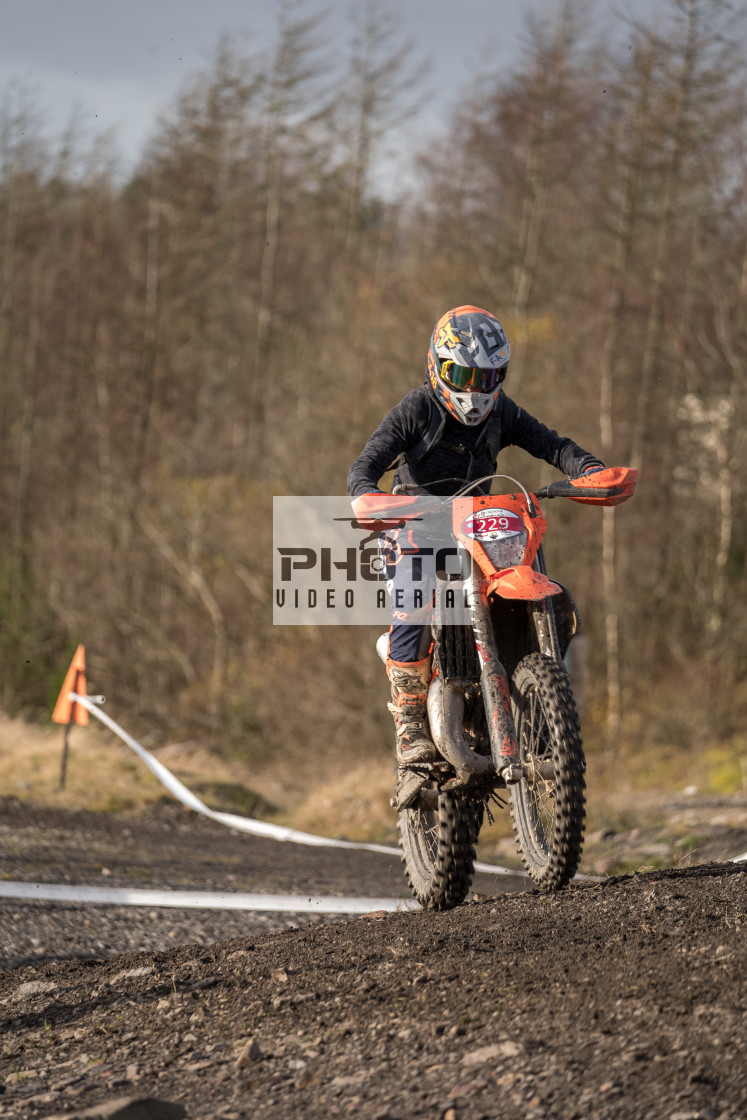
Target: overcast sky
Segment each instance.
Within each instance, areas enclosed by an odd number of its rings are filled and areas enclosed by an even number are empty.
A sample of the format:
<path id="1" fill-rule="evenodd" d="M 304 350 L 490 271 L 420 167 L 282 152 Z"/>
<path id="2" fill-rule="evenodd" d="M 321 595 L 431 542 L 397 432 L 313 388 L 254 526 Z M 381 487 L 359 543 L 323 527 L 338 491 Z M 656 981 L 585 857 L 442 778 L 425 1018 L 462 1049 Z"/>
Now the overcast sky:
<path id="1" fill-rule="evenodd" d="M 277 0 L 0 0 L 0 97 L 14 78 L 35 87 L 51 133 L 59 135 L 75 108 L 89 135 L 114 128 L 125 171 L 134 164 L 153 129 L 158 110 L 170 103 L 185 77 L 209 63 L 221 33 L 246 33 L 248 50 L 272 43 L 279 7 Z M 527 10 L 553 13 L 555 0 L 400 0 L 392 5 L 401 17 L 404 38 L 412 38 L 421 57 L 431 59 L 425 86 L 427 98 L 418 120 L 408 126 L 411 136 L 421 135 L 467 84 L 477 81 L 486 57 L 496 70 L 518 60 Z M 351 36 L 351 8 L 362 0 L 308 0 L 299 10 L 306 15 L 327 8 L 326 34 L 343 49 Z M 592 0 L 590 6 L 601 29 L 614 13 L 645 17 L 667 0 Z"/>

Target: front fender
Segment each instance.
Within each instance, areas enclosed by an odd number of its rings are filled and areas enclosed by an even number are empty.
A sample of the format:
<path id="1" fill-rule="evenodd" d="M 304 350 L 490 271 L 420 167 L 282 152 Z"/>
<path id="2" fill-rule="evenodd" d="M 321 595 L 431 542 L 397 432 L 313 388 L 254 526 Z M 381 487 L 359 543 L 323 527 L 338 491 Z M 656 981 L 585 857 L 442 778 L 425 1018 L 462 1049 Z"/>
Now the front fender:
<path id="1" fill-rule="evenodd" d="M 563 588 L 526 564 L 497 571 L 487 582 L 487 594 L 496 594 L 506 599 L 540 600 L 563 593 Z"/>

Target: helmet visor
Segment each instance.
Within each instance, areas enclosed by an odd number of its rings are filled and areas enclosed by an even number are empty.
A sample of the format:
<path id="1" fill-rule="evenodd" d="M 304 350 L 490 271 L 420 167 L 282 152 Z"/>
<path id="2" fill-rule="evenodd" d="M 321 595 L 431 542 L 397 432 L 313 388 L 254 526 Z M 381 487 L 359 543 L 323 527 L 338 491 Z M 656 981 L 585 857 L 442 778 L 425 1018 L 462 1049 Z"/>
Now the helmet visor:
<path id="1" fill-rule="evenodd" d="M 506 371 L 505 367 L 498 369 L 494 368 L 468 367 L 456 364 L 452 359 L 442 360 L 440 372 L 441 376 L 447 385 L 457 390 L 472 390 L 485 393 L 491 392 L 505 380 Z"/>

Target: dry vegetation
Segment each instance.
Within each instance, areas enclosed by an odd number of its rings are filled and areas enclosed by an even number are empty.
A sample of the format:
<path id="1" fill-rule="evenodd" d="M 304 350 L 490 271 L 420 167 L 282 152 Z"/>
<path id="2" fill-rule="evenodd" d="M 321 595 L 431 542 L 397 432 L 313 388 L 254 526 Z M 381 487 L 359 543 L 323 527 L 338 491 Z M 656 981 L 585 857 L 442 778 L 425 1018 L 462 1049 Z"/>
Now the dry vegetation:
<path id="1" fill-rule="evenodd" d="M 431 325 L 447 306 L 473 300 L 504 318 L 514 348 L 508 392 L 542 419 L 613 462 L 641 467 L 638 497 L 616 512 L 552 507 L 548 566 L 576 592 L 591 640 L 586 728 L 593 804 L 608 790 L 707 788 L 726 794 L 743 788 L 747 699 L 745 380 L 747 355 L 744 30 L 719 0 L 671 0 L 664 22 L 600 44 L 586 26 L 587 4 L 565 3 L 532 34 L 513 70 L 481 81 L 479 102 L 461 98 L 450 123 L 424 149 L 409 198 L 378 197 L 370 184 L 377 157 L 412 105 L 418 58 L 379 3 L 363 4 L 358 38 L 334 80 L 324 49 L 324 17 L 282 22 L 270 57 L 245 57 L 223 42 L 211 67 L 185 87 L 161 122 L 137 171 L 123 182 L 108 146 L 46 141 L 33 102 L 11 87 L 0 120 L 0 702 L 8 715 L 40 720 L 49 709 L 77 641 L 87 645 L 90 683 L 133 734 L 202 745 L 175 759 L 184 776 L 255 790 L 306 827 L 377 833 L 389 778 L 390 724 L 370 629 L 273 630 L 270 619 L 271 495 L 340 493 L 349 464 L 386 410 L 420 379 Z M 119 749 L 89 729 L 85 751 L 74 742 L 68 797 L 115 808 L 161 796 L 153 780 Z M 4 789 L 53 796 L 58 758 L 27 728 L 1 762 Z M 532 486 L 548 480 L 548 468 L 510 449 L 500 463 Z"/>
<path id="2" fill-rule="evenodd" d="M 730 859 L 747 849 L 747 793 L 724 792 L 721 771 L 727 752 L 715 749 L 685 767 L 675 753 L 656 771 L 627 755 L 614 763 L 598 754 L 591 760 L 588 775 L 588 826 L 582 871 L 608 873 Z M 314 755 L 289 770 L 270 761 L 256 768 L 237 760 L 229 764 L 196 741 L 150 747 L 158 759 L 212 808 L 268 820 L 321 835 L 396 844 L 396 816 L 389 803 L 392 791 L 392 763 L 388 756 L 358 761 L 346 771 L 321 765 Z M 23 721 L 0 718 L 0 787 L 4 794 L 52 808 L 82 809 L 113 815 L 126 831 L 125 817 L 161 817 L 164 801 L 175 803 L 138 757 L 111 733 L 95 724 L 72 733 L 65 788 L 59 789 L 63 730 L 33 727 Z M 519 868 L 508 811 L 494 808 L 494 821 L 483 824 L 478 851 L 481 859 Z"/>

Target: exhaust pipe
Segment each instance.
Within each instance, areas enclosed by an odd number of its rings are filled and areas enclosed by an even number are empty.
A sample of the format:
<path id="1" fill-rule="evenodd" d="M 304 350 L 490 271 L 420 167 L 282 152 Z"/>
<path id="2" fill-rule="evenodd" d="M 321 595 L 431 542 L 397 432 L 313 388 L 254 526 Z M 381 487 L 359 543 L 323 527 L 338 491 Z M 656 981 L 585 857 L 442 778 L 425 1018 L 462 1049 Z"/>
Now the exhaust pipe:
<path id="1" fill-rule="evenodd" d="M 464 690 L 456 686 L 445 683 L 441 677 L 436 676 L 430 684 L 427 699 L 427 707 L 430 731 L 434 742 L 439 752 L 455 769 L 459 778 L 475 774 L 485 774 L 493 771 L 493 764 L 490 758 L 476 753 L 467 742 L 463 727 L 465 698 Z"/>

